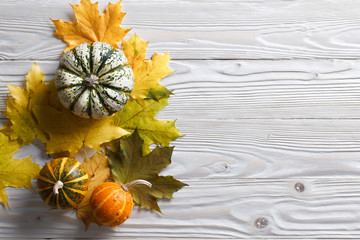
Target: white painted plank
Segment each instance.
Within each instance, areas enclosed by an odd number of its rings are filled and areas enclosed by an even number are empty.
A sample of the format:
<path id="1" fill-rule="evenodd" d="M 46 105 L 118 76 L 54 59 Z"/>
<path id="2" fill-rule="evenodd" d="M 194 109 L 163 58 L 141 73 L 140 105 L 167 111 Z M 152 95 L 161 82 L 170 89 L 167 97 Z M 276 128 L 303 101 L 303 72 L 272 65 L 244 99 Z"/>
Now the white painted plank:
<path id="1" fill-rule="evenodd" d="M 92 225 L 86 233 L 81 221 L 77 219 L 74 212 L 58 210 L 49 210 L 36 193 L 29 190 L 17 190 L 9 188 L 11 210 L 0 209 L 0 238 L 52 238 L 121 239 L 137 238 L 146 239 L 173 238 L 188 239 L 233 239 L 246 238 L 257 239 L 261 238 L 278 239 L 286 238 L 313 239 L 325 238 L 360 239 L 360 228 L 358 222 L 360 211 L 358 205 L 360 200 L 359 179 L 334 179 L 314 180 L 310 179 L 266 180 L 234 180 L 184 180 L 191 185 L 183 189 L 175 194 L 175 199 L 160 202 L 164 215 L 157 214 L 152 212 L 135 209 L 130 219 L 117 230 L 105 227 L 101 228 Z M 264 217 L 268 220 L 268 224 L 265 228 L 259 229 L 254 226 L 254 221 L 260 217 Z M 299 181 L 303 182 L 306 189 L 302 192 L 297 192 L 293 185 Z"/>
<path id="2" fill-rule="evenodd" d="M 160 82 L 176 94 L 170 97 L 169 106 L 160 112 L 158 117 L 164 119 L 278 119 L 316 118 L 329 119 L 360 118 L 360 60 L 304 60 L 252 61 L 242 60 L 230 61 L 210 60 L 204 61 L 194 60 L 172 61 L 170 66 L 177 71 Z M 25 75 L 29 70 L 34 61 L 1 61 L 0 66 L 0 110 L 5 111 L 5 102 L 8 91 L 5 84 L 25 85 Z M 57 67 L 57 61 L 38 61 L 39 65 L 46 75 L 47 80 L 51 80 Z"/>
<path id="3" fill-rule="evenodd" d="M 169 170 L 173 174 L 183 177 L 198 178 L 261 178 L 322 177 L 357 177 L 360 171 L 359 158 L 360 139 L 359 132 L 359 120 L 245 120 L 201 120 L 195 121 L 178 119 L 177 126 L 186 135 L 174 142 L 175 150 L 173 157 L 173 162 Z"/>
<path id="4" fill-rule="evenodd" d="M 165 170 L 165 174 L 173 175 L 181 178 L 192 179 L 213 179 L 264 178 L 291 178 L 296 177 L 300 178 L 353 177 L 358 177 L 360 170 L 359 158 L 360 140 L 360 120 L 260 120 L 192 120 L 178 119 L 177 126 L 179 130 L 186 135 L 171 143 L 175 148 L 172 158 L 172 164 Z M 37 141 L 23 148 L 14 157 L 18 159 L 33 155 L 32 161 L 42 165 L 49 159 L 45 153 L 44 145 Z"/>
<path id="5" fill-rule="evenodd" d="M 163 113 L 171 118 L 189 118 L 196 119 L 200 118 L 213 119 L 280 118 L 282 119 L 303 118 L 359 118 L 360 62 L 356 61 L 330 60 L 284 60 L 281 61 L 175 61 L 173 67 L 179 71 L 172 76 L 164 79 L 162 83 L 170 89 L 174 90 L 175 96 L 170 98 L 169 105 L 172 106 Z"/>
<path id="6" fill-rule="evenodd" d="M 175 59 L 248 59 L 309 58 L 360 58 L 359 16 L 360 2 L 351 0 L 344 0 L 340 1 L 324 0 L 310 1 L 306 0 L 290 1 L 271 0 L 267 1 L 255 0 L 241 1 L 225 0 L 221 1 L 205 0 L 190 1 L 186 0 L 173 0 L 169 1 L 155 0 L 123 0 L 124 10 L 127 14 L 123 22 L 124 27 L 133 29 L 129 35 L 136 33 L 150 42 L 149 50 L 163 52 L 170 50 L 171 57 Z M 55 30 L 49 18 L 66 20 L 75 19 L 71 8 L 67 3 L 79 3 L 75 0 L 64 1 L 60 0 L 22 0 L 15 3 L 10 1 L 0 1 L 0 38 L 4 47 L 0 51 L 0 59 L 57 59 L 65 46 L 62 42 L 51 35 Z M 105 7 L 108 1 L 100 0 L 100 6 L 101 12 Z"/>

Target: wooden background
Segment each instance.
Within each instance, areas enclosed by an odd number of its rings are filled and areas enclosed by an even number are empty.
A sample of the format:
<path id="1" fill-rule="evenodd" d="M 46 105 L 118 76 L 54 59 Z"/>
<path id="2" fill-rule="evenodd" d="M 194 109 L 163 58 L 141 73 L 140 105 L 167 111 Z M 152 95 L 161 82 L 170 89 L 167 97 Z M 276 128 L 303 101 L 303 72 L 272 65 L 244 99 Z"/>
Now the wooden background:
<path id="1" fill-rule="evenodd" d="M 167 239 L 171 238 L 208 239 L 314 239 L 323 238 L 360 239 L 360 2 L 352 0 L 238 0 L 122 0 L 126 15 L 122 27 L 133 28 L 126 38 L 136 33 L 145 40 L 150 41 L 148 58 L 154 51 L 161 52 L 169 51 L 172 58 L 171 67 L 177 71 L 161 82 L 176 94 L 170 98 L 169 106 L 159 113 L 157 119 L 177 119 L 177 127 L 186 135 L 174 142 L 173 163 L 162 174 L 171 174 L 190 185 L 175 194 L 175 200 L 159 202 L 164 215 L 135 208 L 131 218 L 117 230 L 92 225 L 86 233 L 82 223 L 72 211 L 50 210 L 32 190 L 7 188 L 11 210 L 0 206 L 0 238 L 65 239 L 69 238 L 120 239 Z M 5 110 L 5 100 L 8 93 L 5 84 L 24 84 L 24 75 L 36 61 L 45 73 L 47 81 L 52 78 L 65 44 L 53 36 L 54 27 L 49 18 L 75 20 L 68 2 L 77 4 L 79 0 L 26 0 L 10 1 L 0 0 L 0 111 Z M 17 158 L 32 155 L 33 161 L 42 165 L 47 158 L 41 143 L 35 141 L 16 154 Z M 100 1 L 99 5 L 102 12 L 109 1 Z"/>

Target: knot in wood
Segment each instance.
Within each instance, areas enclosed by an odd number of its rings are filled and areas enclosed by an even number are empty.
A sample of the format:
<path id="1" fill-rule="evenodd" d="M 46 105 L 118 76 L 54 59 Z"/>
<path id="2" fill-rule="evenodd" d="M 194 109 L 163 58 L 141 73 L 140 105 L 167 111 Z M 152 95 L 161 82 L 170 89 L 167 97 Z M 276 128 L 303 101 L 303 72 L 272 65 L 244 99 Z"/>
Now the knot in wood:
<path id="1" fill-rule="evenodd" d="M 305 186 L 300 182 L 299 182 L 294 185 L 296 186 L 294 186 L 296 191 L 299 192 L 303 192 L 305 190 Z"/>
<path id="2" fill-rule="evenodd" d="M 259 229 L 262 229 L 268 226 L 269 222 L 267 218 L 264 217 L 260 217 L 256 219 L 254 223 L 254 226 Z"/>

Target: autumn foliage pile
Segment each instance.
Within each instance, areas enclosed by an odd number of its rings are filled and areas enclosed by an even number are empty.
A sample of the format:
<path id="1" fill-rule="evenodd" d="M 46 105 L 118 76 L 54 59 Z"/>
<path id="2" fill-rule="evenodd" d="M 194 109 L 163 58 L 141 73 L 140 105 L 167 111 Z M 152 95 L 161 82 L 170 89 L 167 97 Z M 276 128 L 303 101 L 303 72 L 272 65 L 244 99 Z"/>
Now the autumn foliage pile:
<path id="1" fill-rule="evenodd" d="M 46 84 L 44 75 L 38 65 L 34 64 L 26 77 L 26 88 L 18 86 L 9 85 L 10 96 L 7 101 L 7 108 L 4 114 L 9 120 L 1 130 L 0 139 L 0 202 L 8 204 L 5 186 L 32 188 L 30 180 L 38 174 L 40 167 L 32 162 L 29 158 L 21 160 L 15 160 L 10 157 L 21 147 L 30 143 L 36 137 L 46 144 L 46 152 L 55 156 L 74 156 L 79 150 L 85 146 L 98 151 L 95 155 L 85 160 L 84 166 L 90 177 L 88 192 L 84 199 L 77 207 L 77 213 L 87 226 L 92 222 L 98 223 L 91 213 L 89 205 L 90 196 L 95 187 L 109 179 L 122 184 L 139 178 L 144 179 L 152 183 L 153 187 L 135 186 L 130 190 L 135 202 L 142 207 L 161 212 L 156 200 L 160 198 L 172 198 L 173 193 L 186 185 L 170 176 L 159 176 L 160 171 L 171 163 L 171 158 L 173 147 L 169 147 L 170 142 L 182 135 L 175 126 L 175 121 L 163 121 L 155 119 L 156 113 L 166 106 L 171 92 L 165 87 L 159 84 L 160 80 L 174 71 L 167 67 L 170 59 L 168 53 L 158 54 L 154 53 L 151 59 L 145 59 L 148 43 L 143 41 L 136 35 L 132 36 L 127 40 L 123 39 L 130 30 L 121 28 L 120 24 L 125 14 L 121 10 L 121 3 L 109 4 L 103 14 L 99 14 L 97 3 L 93 4 L 88 0 L 81 0 L 80 5 L 72 5 L 76 18 L 76 22 L 65 22 L 61 20 L 52 20 L 56 27 L 55 35 L 67 43 L 66 51 L 82 43 L 99 41 L 106 42 L 116 48 L 121 48 L 126 56 L 134 74 L 134 88 L 131 94 L 131 98 L 122 110 L 105 119 L 89 119 L 78 117 L 58 102 L 54 80 Z M 152 144 L 158 145 L 152 152 L 149 147 Z"/>

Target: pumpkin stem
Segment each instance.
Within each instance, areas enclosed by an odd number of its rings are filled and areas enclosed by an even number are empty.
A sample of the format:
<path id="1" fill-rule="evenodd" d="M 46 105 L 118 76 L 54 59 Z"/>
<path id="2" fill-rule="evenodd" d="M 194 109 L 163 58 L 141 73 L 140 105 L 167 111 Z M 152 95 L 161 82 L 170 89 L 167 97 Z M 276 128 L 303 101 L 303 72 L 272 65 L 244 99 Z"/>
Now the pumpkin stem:
<path id="1" fill-rule="evenodd" d="M 56 182 L 53 187 L 53 191 L 54 195 L 58 195 L 59 193 L 59 191 L 58 190 L 63 188 L 64 185 L 62 181 L 60 181 L 60 180 Z"/>
<path id="2" fill-rule="evenodd" d="M 149 182 L 145 180 L 139 179 L 138 180 L 134 180 L 130 182 L 126 183 L 122 185 L 121 185 L 124 191 L 126 191 L 126 192 L 130 190 L 128 189 L 134 185 L 141 184 L 148 186 L 150 189 L 152 186 L 153 185 Z"/>
<path id="3" fill-rule="evenodd" d="M 99 78 L 98 76 L 94 74 L 90 74 L 90 75 L 85 77 L 82 83 L 85 86 L 91 88 L 95 88 L 99 83 Z"/>

